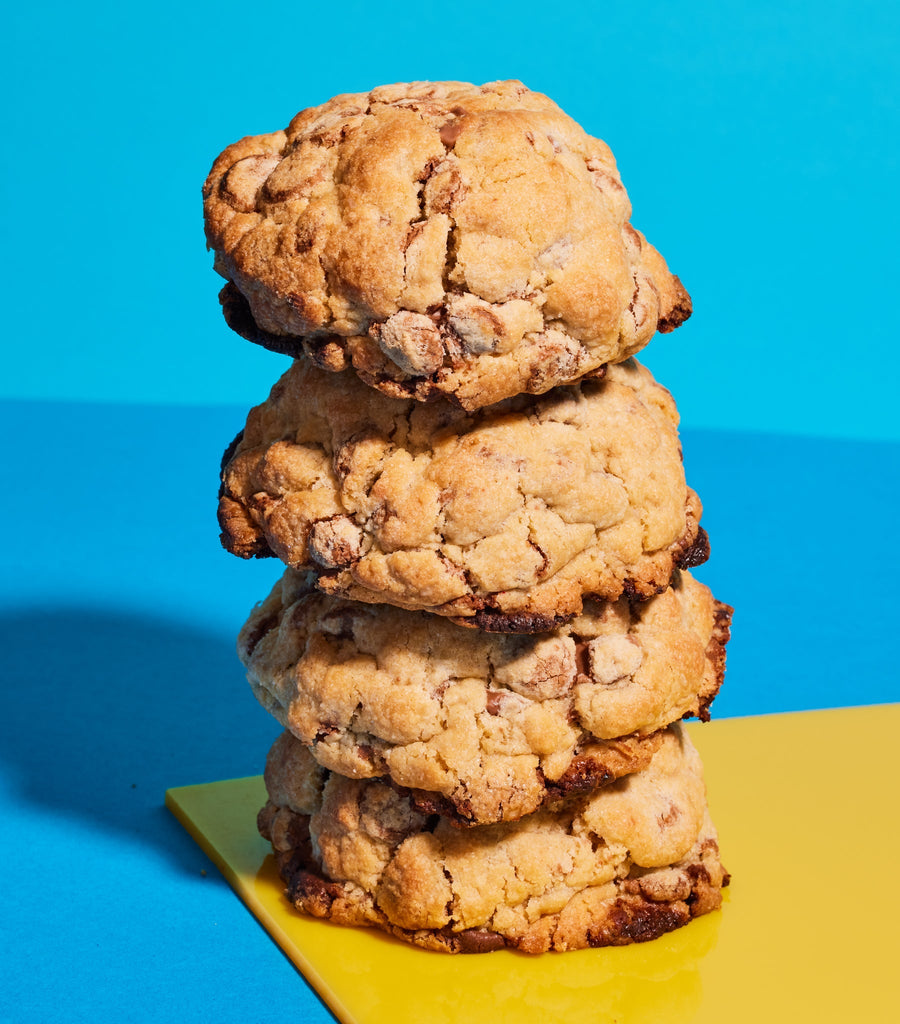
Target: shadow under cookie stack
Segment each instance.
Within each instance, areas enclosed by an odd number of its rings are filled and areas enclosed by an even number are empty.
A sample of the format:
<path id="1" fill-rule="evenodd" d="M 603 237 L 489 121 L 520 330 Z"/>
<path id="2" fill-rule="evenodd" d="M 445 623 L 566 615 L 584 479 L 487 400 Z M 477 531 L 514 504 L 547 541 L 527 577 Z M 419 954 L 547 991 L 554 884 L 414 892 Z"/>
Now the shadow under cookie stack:
<path id="1" fill-rule="evenodd" d="M 685 481 L 673 399 L 633 357 L 657 331 L 670 332 L 691 314 L 690 298 L 658 252 L 629 223 L 631 209 L 610 151 L 545 98 L 514 81 L 489 84 L 419 83 L 342 96 L 298 114 L 285 131 L 242 139 L 218 157 L 203 190 L 207 240 L 226 285 L 220 296 L 227 322 L 239 334 L 294 359 L 224 456 L 219 516 L 225 548 L 243 558 L 275 556 L 287 565 L 282 577 L 241 630 L 238 647 L 256 697 L 286 729 L 268 754 L 260 831 L 272 844 L 290 900 L 301 912 L 348 925 L 373 926 L 428 949 L 476 953 L 508 946 L 532 953 L 649 940 L 719 906 L 726 878 L 708 811 L 700 761 L 679 721 L 706 717 L 722 681 L 731 611 L 687 572 L 709 555 L 699 499 Z"/>

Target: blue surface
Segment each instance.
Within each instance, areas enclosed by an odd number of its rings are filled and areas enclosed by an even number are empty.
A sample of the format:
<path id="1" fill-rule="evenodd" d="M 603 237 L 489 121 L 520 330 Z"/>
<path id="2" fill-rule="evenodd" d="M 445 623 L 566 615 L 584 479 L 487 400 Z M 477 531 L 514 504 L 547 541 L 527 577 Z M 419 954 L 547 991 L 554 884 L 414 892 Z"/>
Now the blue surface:
<path id="1" fill-rule="evenodd" d="M 243 421 L 243 409 L 12 402 L 2 405 L 2 436 L 20 438 L 2 514 L 7 553 L 0 603 L 4 690 L 0 742 L 0 838 L 6 879 L 0 963 L 0 1020 L 92 1021 L 125 1014 L 126 1019 L 246 1021 L 273 1018 L 326 1021 L 326 1011 L 162 804 L 166 787 L 259 773 L 278 727 L 255 703 L 234 652 L 234 637 L 247 612 L 281 572 L 275 561 L 241 562 L 219 548 L 214 513 L 217 465 L 221 450 Z M 891 529 L 900 492 L 900 445 L 687 430 L 683 437 L 688 478 L 704 499 L 714 555 L 697 574 L 737 608 L 725 686 L 712 711 L 718 716 L 882 702 L 900 698 L 892 644 L 899 603 L 893 585 L 900 569 Z"/>
<path id="2" fill-rule="evenodd" d="M 100 0 L 86 4 L 17 5 L 8 13 L 9 46 L 0 70 L 5 99 L 4 222 L 4 327 L 11 339 L 0 394 L 8 397 L 246 404 L 270 386 L 278 359 L 228 334 L 215 303 L 219 283 L 202 240 L 200 188 L 214 156 L 240 136 L 282 128 L 296 111 L 340 93 L 394 81 L 451 78 L 480 82 L 514 76 L 550 96 L 615 152 L 634 207 L 634 221 L 662 251 L 695 298 L 692 321 L 648 349 L 649 364 L 676 394 L 686 426 L 900 440 L 893 396 L 900 377 L 893 311 L 897 270 L 900 6 L 869 0 L 783 3 L 779 0 L 622 4 L 455 3 L 451 6 L 348 1 L 339 7 L 274 1 L 259 9 L 233 1 L 187 4 L 164 0 L 145 8 Z"/>

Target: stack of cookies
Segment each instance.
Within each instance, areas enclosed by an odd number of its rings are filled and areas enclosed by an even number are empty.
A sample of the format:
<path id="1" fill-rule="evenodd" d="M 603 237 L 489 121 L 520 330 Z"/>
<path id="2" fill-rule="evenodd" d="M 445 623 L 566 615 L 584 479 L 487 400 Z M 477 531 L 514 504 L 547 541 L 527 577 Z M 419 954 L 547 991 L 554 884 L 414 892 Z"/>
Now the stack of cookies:
<path id="1" fill-rule="evenodd" d="M 306 913 L 348 924 L 374 926 L 427 948 L 471 953 L 507 946 L 534 953 L 650 939 L 718 906 L 725 881 L 697 755 L 678 722 L 693 715 L 705 720 L 722 680 L 731 611 L 687 572 L 709 555 L 699 498 L 685 483 L 674 400 L 632 356 L 658 331 L 671 331 L 691 314 L 690 298 L 658 252 L 629 224 L 630 205 L 607 145 L 589 136 L 551 101 L 513 81 L 477 87 L 456 82 L 396 85 L 334 99 L 297 115 L 285 131 L 242 139 L 217 158 L 204 189 L 207 240 L 226 284 L 220 297 L 227 321 L 241 336 L 293 357 L 294 362 L 225 453 L 219 516 L 225 548 L 242 557 L 277 556 L 287 569 L 241 631 L 238 649 L 257 699 L 286 728 L 269 753 L 260 830 L 271 841 L 292 903 Z"/>

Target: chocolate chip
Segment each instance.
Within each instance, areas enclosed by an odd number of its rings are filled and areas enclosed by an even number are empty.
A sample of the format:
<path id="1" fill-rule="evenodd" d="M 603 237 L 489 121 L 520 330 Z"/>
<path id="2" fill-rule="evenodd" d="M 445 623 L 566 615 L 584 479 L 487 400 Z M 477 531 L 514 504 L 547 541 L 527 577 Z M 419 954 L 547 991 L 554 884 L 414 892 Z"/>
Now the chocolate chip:
<path id="1" fill-rule="evenodd" d="M 448 149 L 453 148 L 462 130 L 462 124 L 457 121 L 449 121 L 440 128 L 439 134 L 442 142 Z"/>

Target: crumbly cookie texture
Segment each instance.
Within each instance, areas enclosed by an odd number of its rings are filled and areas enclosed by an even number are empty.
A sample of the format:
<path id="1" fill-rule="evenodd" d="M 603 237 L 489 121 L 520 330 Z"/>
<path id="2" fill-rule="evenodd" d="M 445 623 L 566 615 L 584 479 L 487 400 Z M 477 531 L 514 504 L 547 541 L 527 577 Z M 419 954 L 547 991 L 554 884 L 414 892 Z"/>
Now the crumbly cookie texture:
<path id="1" fill-rule="evenodd" d="M 588 135 L 552 101 L 517 82 L 499 82 L 477 87 L 462 82 L 400 84 L 338 97 L 297 114 L 286 130 L 245 138 L 227 148 L 216 160 L 203 189 L 206 232 L 218 272 L 230 282 L 221 298 L 230 325 L 249 339 L 294 356 L 304 351 L 327 370 L 351 366 L 368 383 L 392 395 L 424 399 L 443 392 L 470 410 L 522 392 L 540 393 L 640 351 L 656 331 L 671 331 L 691 315 L 690 297 L 657 251 L 629 223 L 631 208 L 608 145 Z"/>
<path id="2" fill-rule="evenodd" d="M 518 821 L 460 831 L 438 816 L 421 815 L 405 796 L 381 782 L 353 780 L 325 772 L 287 732 L 271 749 L 265 774 L 271 798 L 259 816 L 260 831 L 273 845 L 291 902 L 302 912 L 343 924 L 374 926 L 422 947 L 449 952 L 480 952 L 508 946 L 530 954 L 649 940 L 719 906 L 727 876 L 719 858 L 716 834 L 708 815 L 699 758 L 679 726 L 670 727 L 648 767 L 557 811 L 539 811 Z M 284 800 L 291 790 L 300 790 L 301 800 Z"/>
<path id="3" fill-rule="evenodd" d="M 677 412 L 670 394 L 633 360 L 611 366 L 603 379 L 582 381 L 539 397 L 520 396 L 470 414 L 442 400 L 426 404 L 384 397 L 350 375 L 328 374 L 298 359 L 274 388 L 267 402 L 251 411 L 244 432 L 226 453 L 219 513 L 224 546 L 242 557 L 275 554 L 291 567 L 316 571 L 319 589 L 355 600 L 428 610 L 491 630 L 543 631 L 580 611 L 584 594 L 614 601 L 622 595 L 648 597 L 666 588 L 676 566 L 687 568 L 706 560 L 709 545 L 699 525 L 701 502 L 686 486 L 677 431 Z"/>
<path id="4" fill-rule="evenodd" d="M 722 682 L 731 611 L 690 575 L 677 573 L 672 588 L 645 602 L 587 602 L 581 615 L 547 635 L 502 635 L 470 631 L 437 616 L 379 605 L 362 605 L 320 594 L 303 575 L 288 570 L 266 600 L 255 608 L 239 635 L 238 650 L 258 701 L 303 743 L 321 765 L 350 778 L 384 777 L 405 790 L 418 810 L 436 811 L 466 825 L 515 820 L 574 792 L 588 791 L 647 765 L 658 744 L 658 731 L 683 717 L 709 718 L 708 709 Z"/>

